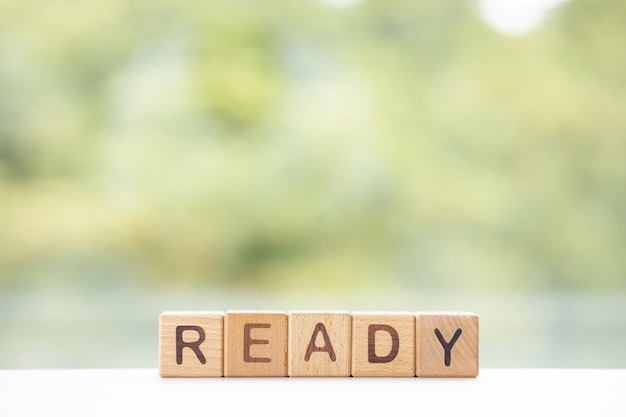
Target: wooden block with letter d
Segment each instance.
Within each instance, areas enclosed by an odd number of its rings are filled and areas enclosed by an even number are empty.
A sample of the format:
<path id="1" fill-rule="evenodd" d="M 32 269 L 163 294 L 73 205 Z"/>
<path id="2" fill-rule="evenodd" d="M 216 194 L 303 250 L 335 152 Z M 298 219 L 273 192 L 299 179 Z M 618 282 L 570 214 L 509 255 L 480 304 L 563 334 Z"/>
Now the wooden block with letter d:
<path id="1" fill-rule="evenodd" d="M 224 377 L 282 377 L 287 376 L 287 339 L 288 329 L 287 314 L 283 312 L 258 311 L 226 311 L 224 322 Z"/>
<path id="2" fill-rule="evenodd" d="M 317 376 L 321 377 L 350 376 L 351 334 L 351 315 L 346 312 L 312 312 L 296 311 L 289 313 L 288 371 L 288 375 L 293 377 L 304 376 L 312 377 Z"/>
<path id="3" fill-rule="evenodd" d="M 479 340 L 479 323 L 478 316 L 472 313 L 418 312 L 416 316 L 416 368 L 418 377 L 474 377 L 478 376 L 479 358 L 478 344 Z"/>
<path id="4" fill-rule="evenodd" d="M 168 311 L 162 313 L 159 317 L 159 374 L 163 377 L 221 377 L 223 373 L 223 312 L 217 312 L 187 311 L 183 312 Z"/>
<path id="5" fill-rule="evenodd" d="M 352 318 L 352 376 L 356 377 L 367 376 L 396 377 L 415 377 L 415 316 L 410 313 L 397 312 L 383 313 L 354 312 Z"/>

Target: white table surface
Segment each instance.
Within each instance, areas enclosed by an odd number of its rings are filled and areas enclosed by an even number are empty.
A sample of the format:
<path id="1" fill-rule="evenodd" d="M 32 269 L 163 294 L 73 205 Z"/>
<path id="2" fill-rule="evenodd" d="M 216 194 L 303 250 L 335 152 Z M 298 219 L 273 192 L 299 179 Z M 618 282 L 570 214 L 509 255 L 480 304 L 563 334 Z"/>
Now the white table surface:
<path id="1" fill-rule="evenodd" d="M 520 369 L 482 369 L 477 379 L 378 378 L 237 378 L 195 379 L 188 378 L 166 379 L 159 377 L 156 369 L 79 369 L 73 370 L 0 370 L 0 416 L 127 416 L 210 416 L 220 413 L 236 416 L 273 416 L 334 415 L 357 416 L 371 415 L 390 416 L 492 415 L 497 416 L 626 416 L 626 370 Z"/>

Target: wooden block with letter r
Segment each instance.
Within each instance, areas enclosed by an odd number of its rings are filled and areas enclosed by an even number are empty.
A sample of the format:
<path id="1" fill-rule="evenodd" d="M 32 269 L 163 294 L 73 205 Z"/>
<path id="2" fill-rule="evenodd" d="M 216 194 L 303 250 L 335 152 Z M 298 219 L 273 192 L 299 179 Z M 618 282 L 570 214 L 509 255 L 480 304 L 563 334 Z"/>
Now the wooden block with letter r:
<path id="1" fill-rule="evenodd" d="M 159 317 L 159 374 L 163 377 L 221 377 L 223 373 L 223 312 L 185 311 L 165 311 Z"/>
<path id="2" fill-rule="evenodd" d="M 417 312 L 416 317 L 416 368 L 418 377 L 465 377 L 469 378 L 478 376 L 479 356 L 478 346 L 479 338 L 479 323 L 478 316 L 472 313 L 438 312 Z"/>
<path id="3" fill-rule="evenodd" d="M 259 311 L 226 311 L 224 325 L 224 377 L 272 377 L 287 376 L 287 341 L 288 327 L 287 314 L 283 312 Z"/>
<path id="4" fill-rule="evenodd" d="M 413 313 L 393 312 L 386 313 L 364 312 L 354 312 L 352 319 L 352 376 L 357 377 L 373 376 L 390 377 L 415 377 L 415 317 Z"/>
<path id="5" fill-rule="evenodd" d="M 288 371 L 290 377 L 304 376 L 337 377 L 341 376 L 349 377 L 351 364 L 350 360 L 351 350 L 351 327 L 352 319 L 350 314 L 346 312 L 315 312 L 293 311 L 289 313 Z"/>

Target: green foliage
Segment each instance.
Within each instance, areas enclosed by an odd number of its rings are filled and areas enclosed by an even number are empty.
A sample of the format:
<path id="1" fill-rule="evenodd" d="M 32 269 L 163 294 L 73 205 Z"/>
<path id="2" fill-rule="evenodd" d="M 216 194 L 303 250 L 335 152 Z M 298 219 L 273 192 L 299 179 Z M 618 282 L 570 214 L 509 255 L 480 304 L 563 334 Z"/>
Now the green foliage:
<path id="1" fill-rule="evenodd" d="M 0 5 L 0 287 L 38 285 L 50 281 L 71 286 L 133 282 L 141 285 L 348 289 L 358 287 L 590 290 L 625 289 L 626 209 L 626 56 L 623 52 L 625 6 L 620 2 L 571 1 L 554 12 L 543 26 L 526 36 L 508 37 L 487 28 L 468 1 L 366 1 L 347 9 L 333 8 L 321 1 L 259 3 L 251 1 L 20 2 L 11 0 Z"/>

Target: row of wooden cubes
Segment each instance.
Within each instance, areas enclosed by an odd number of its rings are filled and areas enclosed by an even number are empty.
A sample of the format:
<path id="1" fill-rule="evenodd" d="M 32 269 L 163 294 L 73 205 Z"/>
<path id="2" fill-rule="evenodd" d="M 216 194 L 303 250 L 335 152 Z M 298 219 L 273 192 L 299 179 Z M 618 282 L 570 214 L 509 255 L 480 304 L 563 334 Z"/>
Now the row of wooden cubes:
<path id="1" fill-rule="evenodd" d="M 472 313 L 458 312 L 369 312 L 305 311 L 280 312 L 272 311 L 229 311 L 225 312 L 197 311 L 168 311 L 159 316 L 159 372 L 162 377 L 346 377 L 350 376 L 359 377 L 476 377 L 478 373 L 478 316 Z"/>

